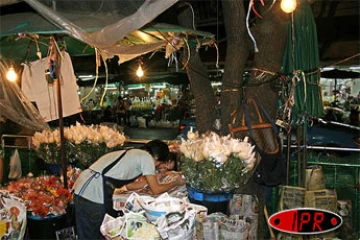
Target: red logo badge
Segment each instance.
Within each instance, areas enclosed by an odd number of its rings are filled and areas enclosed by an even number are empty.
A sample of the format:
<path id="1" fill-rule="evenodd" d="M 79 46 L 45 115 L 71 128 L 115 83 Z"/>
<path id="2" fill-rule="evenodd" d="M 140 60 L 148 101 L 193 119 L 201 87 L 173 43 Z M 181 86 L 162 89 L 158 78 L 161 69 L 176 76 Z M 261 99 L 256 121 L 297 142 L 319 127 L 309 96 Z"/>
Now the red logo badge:
<path id="1" fill-rule="evenodd" d="M 282 232 L 305 235 L 325 233 L 326 232 L 332 231 L 340 227 L 343 221 L 340 216 L 332 212 L 326 210 L 310 208 L 295 208 L 297 209 L 292 209 L 281 211 L 270 216 L 268 221 L 271 227 Z"/>

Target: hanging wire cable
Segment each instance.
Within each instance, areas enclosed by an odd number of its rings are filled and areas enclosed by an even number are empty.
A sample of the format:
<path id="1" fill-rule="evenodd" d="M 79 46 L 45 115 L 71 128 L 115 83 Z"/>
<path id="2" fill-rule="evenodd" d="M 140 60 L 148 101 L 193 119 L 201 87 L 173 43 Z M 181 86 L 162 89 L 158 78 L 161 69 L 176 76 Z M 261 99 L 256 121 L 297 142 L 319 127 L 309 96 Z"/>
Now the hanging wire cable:
<path id="1" fill-rule="evenodd" d="M 332 66 L 335 66 L 339 64 L 343 63 L 352 59 L 356 57 L 360 56 L 360 53 L 358 53 L 356 54 L 344 59 L 329 65 L 327 65 L 321 68 Z"/>
<path id="2" fill-rule="evenodd" d="M 216 24 L 216 33 L 217 31 L 216 38 L 216 43 L 214 43 L 214 45 L 216 49 L 217 53 L 216 64 L 216 68 L 219 69 L 219 50 L 217 44 L 219 40 L 219 0 L 217 0 L 217 7 Z"/>
<path id="3" fill-rule="evenodd" d="M 103 105 L 104 100 L 106 95 L 108 84 L 108 66 L 105 60 L 104 59 L 103 57 L 102 59 L 104 64 L 106 77 L 104 92 L 103 92 L 100 102 L 100 107 L 104 106 Z"/>
<path id="4" fill-rule="evenodd" d="M 219 69 L 219 51 L 218 46 L 215 42 L 214 45 L 216 49 L 217 54 L 216 63 L 216 68 Z"/>
<path id="5" fill-rule="evenodd" d="M 252 6 L 253 2 L 254 1 L 250 1 L 247 14 L 246 19 L 246 26 L 249 36 L 253 42 L 254 44 L 254 50 L 255 52 L 259 52 L 256 41 L 252 34 L 250 30 L 249 24 L 249 20 Z"/>
<path id="6" fill-rule="evenodd" d="M 192 12 L 193 17 L 192 20 L 193 29 L 196 30 L 195 23 L 195 14 L 193 8 L 191 4 L 187 2 L 185 2 L 182 4 L 188 5 Z"/>
<path id="7" fill-rule="evenodd" d="M 81 98 L 80 102 L 82 102 L 91 95 L 91 94 L 95 88 L 96 86 L 99 74 L 99 57 L 98 59 L 99 52 L 97 48 L 95 48 L 95 52 L 96 64 L 96 74 L 93 86 L 89 92 L 82 98 Z"/>
<path id="8" fill-rule="evenodd" d="M 188 52 L 187 60 L 182 69 L 183 71 L 185 69 L 188 64 L 190 60 L 190 48 L 187 40 L 186 39 L 185 37 L 184 40 L 184 41 L 186 45 Z"/>

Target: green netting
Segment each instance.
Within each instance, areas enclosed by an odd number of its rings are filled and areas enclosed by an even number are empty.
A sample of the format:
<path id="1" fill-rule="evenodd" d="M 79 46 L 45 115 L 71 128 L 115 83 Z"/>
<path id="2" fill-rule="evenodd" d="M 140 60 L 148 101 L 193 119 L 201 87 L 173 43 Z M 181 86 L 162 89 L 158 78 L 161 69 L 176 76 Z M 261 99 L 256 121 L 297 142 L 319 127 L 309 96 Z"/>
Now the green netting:
<path id="1" fill-rule="evenodd" d="M 292 120 L 295 121 L 305 114 L 316 117 L 323 115 L 323 107 L 320 84 L 319 85 L 320 78 L 319 63 L 318 44 L 316 27 L 313 15 L 310 6 L 306 0 L 302 0 L 293 14 L 293 21 L 289 21 L 288 26 L 288 36 L 287 45 L 284 53 L 282 67 L 282 72 L 292 77 L 298 74 L 300 80 L 296 84 L 294 96 L 295 104 L 293 108 Z"/>

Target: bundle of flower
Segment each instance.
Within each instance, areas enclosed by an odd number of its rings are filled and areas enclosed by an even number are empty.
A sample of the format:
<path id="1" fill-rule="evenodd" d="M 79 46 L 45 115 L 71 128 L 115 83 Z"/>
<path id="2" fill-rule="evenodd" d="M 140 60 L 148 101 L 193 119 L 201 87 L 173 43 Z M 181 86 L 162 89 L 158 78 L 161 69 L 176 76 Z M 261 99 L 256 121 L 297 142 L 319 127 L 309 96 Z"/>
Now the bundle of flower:
<path id="1" fill-rule="evenodd" d="M 75 182 L 79 176 L 82 171 L 80 168 L 79 168 L 68 166 L 67 169 L 67 176 L 68 188 L 71 189 L 73 188 Z M 63 179 L 62 175 L 61 177 L 60 175 L 61 180 Z"/>
<path id="2" fill-rule="evenodd" d="M 41 176 L 43 177 L 29 178 L 23 178 L 16 181 L 9 182 L 5 189 L 15 196 L 23 200 L 26 206 L 28 213 L 32 216 L 38 216 L 44 218 L 48 216 L 61 215 L 66 213 L 66 208 L 68 203 L 72 201 L 72 195 L 69 190 L 64 188 L 59 178 L 54 176 Z"/>
<path id="3" fill-rule="evenodd" d="M 108 152 L 119 149 L 124 144 L 125 140 L 124 134 L 116 129 L 101 125 L 88 125 L 90 126 L 82 125 L 77 122 L 76 125 L 64 128 L 64 136 L 66 140 L 65 145 L 67 158 L 70 158 L 70 153 L 73 158 L 78 159 L 85 165 L 87 166 L 96 161 L 99 157 Z M 32 144 L 35 150 L 44 161 L 49 164 L 61 164 L 60 155 L 60 132 L 58 128 L 56 129 L 48 130 L 44 130 L 41 132 L 36 132 L 32 138 Z"/>
<path id="4" fill-rule="evenodd" d="M 232 190 L 240 187 L 245 184 L 252 175 L 257 163 L 256 155 L 254 151 L 254 147 L 249 143 L 247 137 L 243 140 L 232 138 L 230 136 L 220 136 L 214 132 L 199 136 L 198 132 L 194 133 L 191 129 L 187 136 L 187 140 L 182 139 L 179 150 L 183 155 L 181 161 L 181 169 L 183 174 L 186 178 L 187 184 L 196 189 L 208 191 L 223 191 Z"/>

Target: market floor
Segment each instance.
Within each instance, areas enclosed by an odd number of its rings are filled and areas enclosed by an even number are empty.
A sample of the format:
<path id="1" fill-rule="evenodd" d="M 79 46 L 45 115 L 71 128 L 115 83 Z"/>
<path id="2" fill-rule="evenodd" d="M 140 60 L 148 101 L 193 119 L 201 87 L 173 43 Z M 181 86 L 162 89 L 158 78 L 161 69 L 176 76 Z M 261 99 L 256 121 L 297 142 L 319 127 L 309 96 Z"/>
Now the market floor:
<path id="1" fill-rule="evenodd" d="M 125 127 L 124 129 L 124 133 L 127 138 L 130 139 L 152 140 L 154 139 L 167 140 L 175 140 L 179 133 L 179 130 L 176 128 L 145 128 L 129 127 Z"/>

